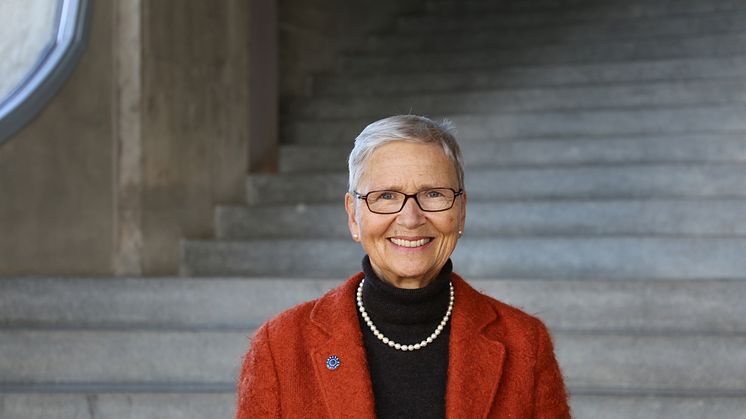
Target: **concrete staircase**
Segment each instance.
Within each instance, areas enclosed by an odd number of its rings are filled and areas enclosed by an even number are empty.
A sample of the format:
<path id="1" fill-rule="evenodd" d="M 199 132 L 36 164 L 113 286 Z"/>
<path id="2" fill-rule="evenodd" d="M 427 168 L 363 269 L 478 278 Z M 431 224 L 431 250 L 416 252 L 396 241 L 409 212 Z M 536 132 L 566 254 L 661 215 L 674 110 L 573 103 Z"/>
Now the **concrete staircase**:
<path id="1" fill-rule="evenodd" d="M 219 418 L 233 415 L 235 375 L 252 330 L 270 316 L 298 302 L 318 297 L 358 269 L 362 252 L 348 237 L 343 206 L 345 159 L 355 136 L 369 121 L 395 113 L 416 113 L 455 120 L 467 163 L 468 229 L 454 256 L 455 268 L 477 288 L 544 318 L 554 334 L 558 355 L 571 394 L 574 417 L 600 419 L 665 418 L 746 418 L 746 190 L 746 4 L 741 0 L 510 0 L 501 2 L 436 0 L 418 15 L 400 17 L 392 33 L 371 37 L 366 44 L 340 58 L 336 71 L 313 78 L 314 95 L 286 104 L 279 175 L 251 175 L 247 180 L 247 205 L 216 208 L 216 240 L 185 240 L 182 273 L 192 278 L 98 278 L 0 279 L 0 418 Z"/>

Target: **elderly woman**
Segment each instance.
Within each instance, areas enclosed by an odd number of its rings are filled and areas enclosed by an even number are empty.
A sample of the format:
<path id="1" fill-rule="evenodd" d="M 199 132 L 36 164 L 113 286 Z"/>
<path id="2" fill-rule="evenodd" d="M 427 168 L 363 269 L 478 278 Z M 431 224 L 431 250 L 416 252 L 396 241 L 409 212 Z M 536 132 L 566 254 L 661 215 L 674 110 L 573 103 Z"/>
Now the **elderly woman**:
<path id="1" fill-rule="evenodd" d="M 351 238 L 361 244 L 366 253 L 361 271 L 320 298 L 289 309 L 258 328 L 244 362 L 238 386 L 238 418 L 570 418 L 566 394 L 547 329 L 538 319 L 476 291 L 452 270 L 451 255 L 463 232 L 466 214 L 466 196 L 461 153 L 448 125 L 417 116 L 394 116 L 370 124 L 357 138 L 349 159 L 349 188 L 345 201 Z"/>

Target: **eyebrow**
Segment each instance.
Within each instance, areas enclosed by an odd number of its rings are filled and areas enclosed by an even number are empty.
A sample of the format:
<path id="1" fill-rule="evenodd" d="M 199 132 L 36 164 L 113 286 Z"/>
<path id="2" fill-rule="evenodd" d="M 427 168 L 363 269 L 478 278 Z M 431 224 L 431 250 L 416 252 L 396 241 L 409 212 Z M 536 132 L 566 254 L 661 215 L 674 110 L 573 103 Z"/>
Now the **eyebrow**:
<path id="1" fill-rule="evenodd" d="M 370 188 L 370 191 L 391 191 L 404 193 L 402 187 L 398 186 L 392 186 L 388 187 L 384 187 L 380 188 L 376 187 Z M 424 190 L 442 188 L 452 188 L 449 186 L 435 186 L 428 184 L 421 186 L 416 192 Z"/>

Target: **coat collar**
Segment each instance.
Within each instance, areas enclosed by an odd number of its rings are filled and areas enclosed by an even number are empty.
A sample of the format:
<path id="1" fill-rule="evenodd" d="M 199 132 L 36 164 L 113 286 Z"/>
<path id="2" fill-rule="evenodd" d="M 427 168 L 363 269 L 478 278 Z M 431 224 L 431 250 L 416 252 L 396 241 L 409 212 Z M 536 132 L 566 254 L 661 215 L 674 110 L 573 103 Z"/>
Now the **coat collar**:
<path id="1" fill-rule="evenodd" d="M 308 337 L 315 373 L 320 384 L 326 407 L 332 418 L 350 417 L 375 419 L 375 404 L 362 335 L 358 321 L 355 303 L 355 291 L 364 274 L 360 273 L 349 279 L 341 286 L 329 292 L 315 303 L 311 313 L 311 320 L 318 328 Z M 451 274 L 456 299 L 452 316 L 446 398 L 446 417 L 458 417 L 481 418 L 487 416 L 499 383 L 505 351 L 504 346 L 488 333 L 490 325 L 496 321 L 497 314 L 491 305 L 475 290 L 456 274 Z M 325 363 L 328 357 L 334 355 L 338 356 L 342 364 L 335 370 L 329 370 Z"/>

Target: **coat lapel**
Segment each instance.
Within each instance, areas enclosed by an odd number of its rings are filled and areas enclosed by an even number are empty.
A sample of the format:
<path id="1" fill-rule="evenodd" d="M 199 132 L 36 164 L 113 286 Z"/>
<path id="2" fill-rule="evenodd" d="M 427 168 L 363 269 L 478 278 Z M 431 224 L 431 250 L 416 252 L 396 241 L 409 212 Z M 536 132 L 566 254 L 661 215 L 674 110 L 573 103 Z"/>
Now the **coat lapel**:
<path id="1" fill-rule="evenodd" d="M 447 418 L 485 418 L 489 413 L 500 381 L 505 353 L 505 346 L 485 333 L 488 326 L 497 319 L 497 314 L 493 308 L 481 295 L 458 276 L 454 274 L 452 280 L 455 290 L 455 303 L 452 318 L 449 352 L 449 360 L 446 402 Z"/>
<path id="2" fill-rule="evenodd" d="M 342 286 L 321 298 L 314 307 L 311 314 L 311 320 L 317 327 L 309 337 L 313 365 L 329 415 L 333 418 L 352 417 L 366 419 L 375 419 L 375 404 L 362 335 L 357 318 L 354 295 L 357 285 L 362 277 L 362 273 L 351 278 Z M 497 320 L 497 314 L 489 303 L 462 279 L 454 274 L 452 280 L 455 288 L 456 300 L 452 317 L 446 397 L 447 417 L 484 418 L 489 414 L 500 380 L 505 354 L 504 345 L 485 333 L 489 325 Z M 326 368 L 327 357 L 335 355 L 340 359 L 340 366 L 334 370 Z"/>
<path id="3" fill-rule="evenodd" d="M 375 419 L 375 404 L 369 372 L 355 305 L 355 290 L 363 274 L 361 273 L 350 279 L 342 286 L 321 298 L 314 307 L 311 314 L 311 321 L 319 328 L 309 338 L 314 368 L 328 412 L 332 418 L 352 417 L 366 419 Z M 337 356 L 340 361 L 339 367 L 333 370 L 326 367 L 326 360 L 331 356 Z"/>

